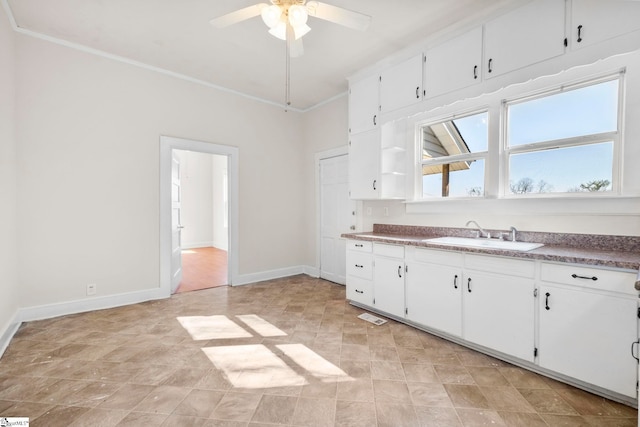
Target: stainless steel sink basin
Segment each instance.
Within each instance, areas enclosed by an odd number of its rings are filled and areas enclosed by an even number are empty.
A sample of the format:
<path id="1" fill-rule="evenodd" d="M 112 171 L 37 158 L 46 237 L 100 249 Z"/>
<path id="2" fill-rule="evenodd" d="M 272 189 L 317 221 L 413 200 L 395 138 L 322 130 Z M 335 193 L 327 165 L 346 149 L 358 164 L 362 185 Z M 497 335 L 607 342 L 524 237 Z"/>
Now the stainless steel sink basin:
<path id="1" fill-rule="evenodd" d="M 528 251 L 544 246 L 540 243 L 503 241 L 497 239 L 475 238 L 451 237 L 438 237 L 440 238 L 424 239 L 425 242 L 449 246 L 459 246 L 480 248 L 489 249 L 509 250 L 514 251 Z"/>

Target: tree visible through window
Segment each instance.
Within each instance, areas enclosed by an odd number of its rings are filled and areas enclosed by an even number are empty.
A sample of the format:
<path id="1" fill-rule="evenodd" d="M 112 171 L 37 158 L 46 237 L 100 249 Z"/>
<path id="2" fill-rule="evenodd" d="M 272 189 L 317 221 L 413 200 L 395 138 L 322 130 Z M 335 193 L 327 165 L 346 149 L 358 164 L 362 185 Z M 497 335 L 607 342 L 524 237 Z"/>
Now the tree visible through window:
<path id="1" fill-rule="evenodd" d="M 507 194 L 518 195 L 537 193 L 580 193 L 609 192 L 614 189 L 614 148 L 618 137 L 619 79 L 615 78 L 573 88 L 566 89 L 534 98 L 511 101 L 506 104 L 507 124 L 506 151 L 508 162 L 508 181 Z"/>

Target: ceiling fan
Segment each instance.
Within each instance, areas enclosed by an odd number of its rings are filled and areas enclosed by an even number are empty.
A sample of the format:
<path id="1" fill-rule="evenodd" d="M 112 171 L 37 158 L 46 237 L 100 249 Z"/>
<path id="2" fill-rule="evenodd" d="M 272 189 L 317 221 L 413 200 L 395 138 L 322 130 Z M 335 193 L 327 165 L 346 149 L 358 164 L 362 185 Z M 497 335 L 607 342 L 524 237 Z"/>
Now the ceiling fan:
<path id="1" fill-rule="evenodd" d="M 260 15 L 265 23 L 269 28 L 269 33 L 279 39 L 287 41 L 288 53 L 291 57 L 297 57 L 303 54 L 302 36 L 308 33 L 311 29 L 307 24 L 308 15 L 361 31 L 366 30 L 372 20 L 370 16 L 317 1 L 295 0 L 271 0 L 271 5 L 262 3 L 240 9 L 213 19 L 209 22 L 217 28 L 223 28 L 254 17 Z"/>

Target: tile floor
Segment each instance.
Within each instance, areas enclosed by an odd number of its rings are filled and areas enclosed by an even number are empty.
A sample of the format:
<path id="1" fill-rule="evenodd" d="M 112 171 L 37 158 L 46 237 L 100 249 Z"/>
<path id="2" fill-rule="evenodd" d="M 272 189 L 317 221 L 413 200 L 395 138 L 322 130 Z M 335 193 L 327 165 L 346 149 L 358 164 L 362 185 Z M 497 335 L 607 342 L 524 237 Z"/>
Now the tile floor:
<path id="1" fill-rule="evenodd" d="M 0 416 L 29 416 L 32 426 L 258 426 L 279 425 L 308 426 L 637 426 L 637 410 L 572 388 L 392 321 L 379 327 L 355 318 L 361 311 L 345 303 L 344 287 L 304 275 L 235 288 L 225 287 L 176 295 L 169 299 L 33 322 L 22 325 L 0 362 Z"/>

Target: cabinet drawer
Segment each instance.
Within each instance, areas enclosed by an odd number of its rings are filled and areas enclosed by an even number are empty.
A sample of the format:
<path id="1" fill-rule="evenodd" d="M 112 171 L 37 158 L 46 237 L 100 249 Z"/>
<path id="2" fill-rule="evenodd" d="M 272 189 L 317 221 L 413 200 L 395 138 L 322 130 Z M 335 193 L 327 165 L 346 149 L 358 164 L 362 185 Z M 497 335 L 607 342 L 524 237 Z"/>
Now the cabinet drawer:
<path id="1" fill-rule="evenodd" d="M 346 290 L 346 299 L 362 303 L 368 305 L 372 305 L 373 301 L 372 288 L 372 281 L 356 277 L 347 277 Z"/>
<path id="2" fill-rule="evenodd" d="M 370 280 L 372 279 L 372 255 L 364 253 L 353 251 L 347 251 L 346 262 L 347 262 L 346 269 L 346 274 L 357 277 Z"/>
<path id="3" fill-rule="evenodd" d="M 552 282 L 606 291 L 618 292 L 633 295 L 637 295 L 634 285 L 637 277 L 637 273 L 615 270 L 611 270 L 588 267 L 581 265 L 542 263 L 541 268 L 541 280 L 548 282 Z"/>
<path id="4" fill-rule="evenodd" d="M 368 253 L 372 252 L 372 242 L 366 241 L 352 240 L 348 240 L 347 245 L 347 250 L 357 251 L 364 252 L 368 252 Z"/>
<path id="5" fill-rule="evenodd" d="M 416 249 L 414 255 L 415 261 L 424 262 L 435 264 L 452 266 L 461 268 L 463 265 L 463 253 L 426 249 Z"/>
<path id="6" fill-rule="evenodd" d="M 465 268 L 494 273 L 521 277 L 532 278 L 535 276 L 535 262 L 533 261 L 513 259 L 509 258 L 478 255 L 473 255 L 465 254 Z"/>
<path id="7" fill-rule="evenodd" d="M 400 258 L 404 258 L 404 246 L 383 244 L 373 244 L 373 250 L 374 254 L 387 257 Z"/>

